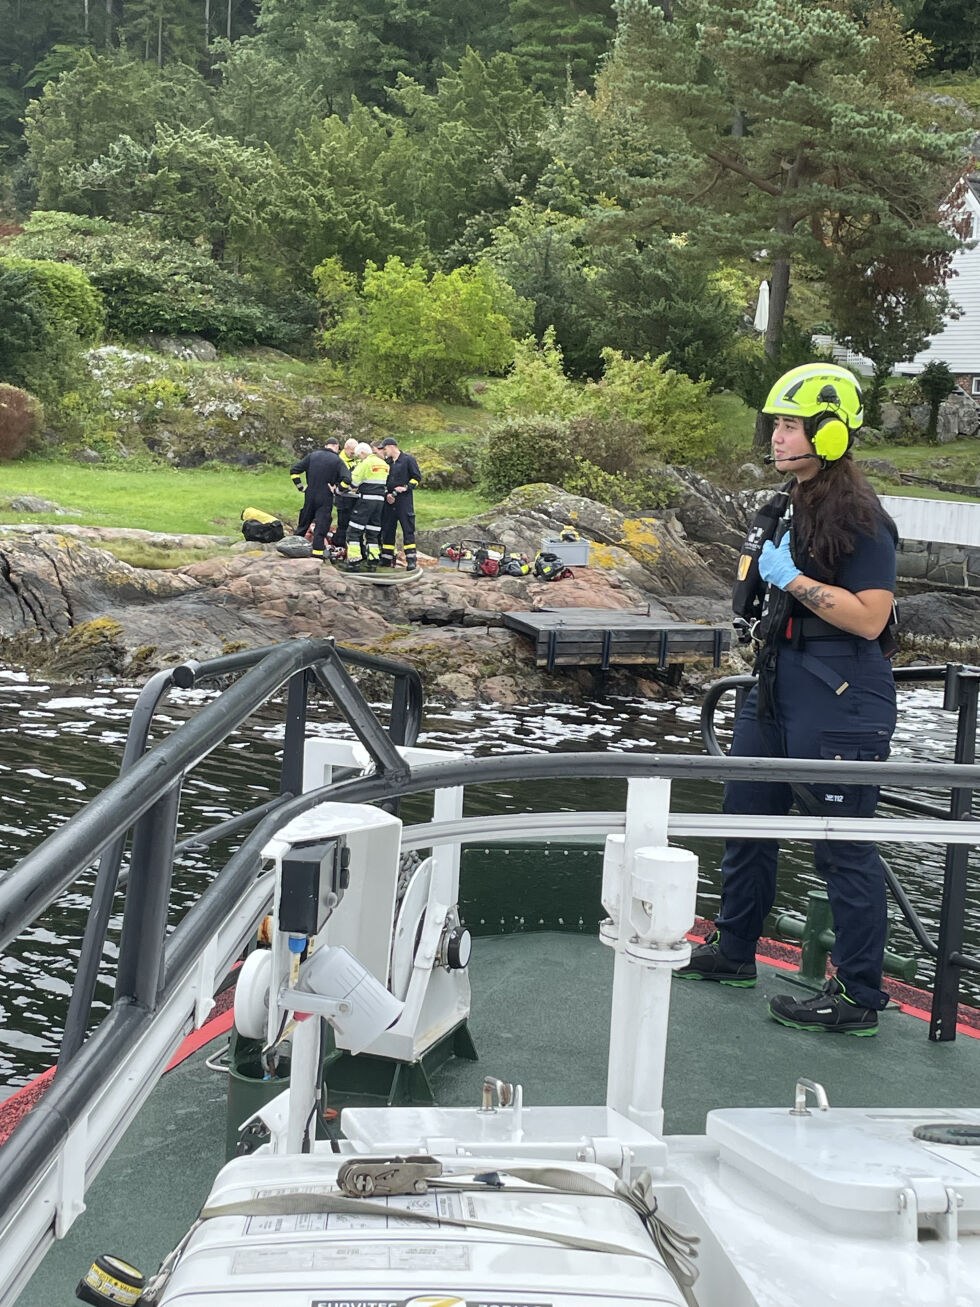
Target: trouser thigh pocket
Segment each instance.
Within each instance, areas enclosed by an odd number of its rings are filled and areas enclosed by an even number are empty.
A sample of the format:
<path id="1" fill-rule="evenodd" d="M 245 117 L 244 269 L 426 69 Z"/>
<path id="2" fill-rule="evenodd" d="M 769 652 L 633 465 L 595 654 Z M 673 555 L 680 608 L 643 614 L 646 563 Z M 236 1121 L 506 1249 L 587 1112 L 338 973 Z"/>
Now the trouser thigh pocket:
<path id="1" fill-rule="evenodd" d="M 869 785 L 844 784 L 829 780 L 800 788 L 800 806 L 815 815 L 834 816 L 872 816 L 877 803 L 878 787 Z M 820 736 L 818 756 L 821 760 L 845 763 L 864 762 L 879 762 L 887 760 L 890 750 L 890 734 L 883 730 L 866 730 L 858 732 L 827 731 Z"/>

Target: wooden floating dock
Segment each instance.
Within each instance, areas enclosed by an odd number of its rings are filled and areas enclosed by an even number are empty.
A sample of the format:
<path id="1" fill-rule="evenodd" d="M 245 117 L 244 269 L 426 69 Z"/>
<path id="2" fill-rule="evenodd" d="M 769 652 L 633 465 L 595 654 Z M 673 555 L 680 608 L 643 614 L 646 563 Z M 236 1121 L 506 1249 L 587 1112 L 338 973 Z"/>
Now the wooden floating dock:
<path id="1" fill-rule="evenodd" d="M 604 672 L 614 665 L 648 665 L 665 668 L 671 655 L 711 656 L 715 667 L 719 666 L 722 653 L 730 646 L 732 633 L 729 625 L 704 625 L 673 620 L 658 604 L 645 609 L 612 610 L 584 608 L 564 608 L 502 613 L 504 625 L 535 640 L 535 664 L 552 672 L 557 667 L 592 667 Z"/>

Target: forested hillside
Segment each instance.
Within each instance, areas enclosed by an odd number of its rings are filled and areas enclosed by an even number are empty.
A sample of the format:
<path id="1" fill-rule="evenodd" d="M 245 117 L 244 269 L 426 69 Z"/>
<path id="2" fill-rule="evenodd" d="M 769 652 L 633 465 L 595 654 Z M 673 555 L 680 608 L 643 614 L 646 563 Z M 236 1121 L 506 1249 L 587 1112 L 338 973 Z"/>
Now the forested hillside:
<path id="1" fill-rule="evenodd" d="M 960 236 L 955 199 L 969 166 L 976 119 L 966 81 L 980 53 L 980 9 L 961 0 L 906 1 L 899 6 L 858 0 L 470 0 L 0 0 L 0 199 L 0 384 L 0 457 L 51 444 L 90 446 L 118 429 L 124 377 L 100 386 L 111 348 L 162 336 L 199 335 L 225 353 L 268 347 L 308 360 L 319 386 L 387 399 L 470 401 L 474 377 L 507 378 L 490 385 L 500 466 L 486 474 L 499 485 L 536 471 L 519 452 L 541 436 L 541 414 L 564 459 L 593 487 L 630 469 L 630 451 L 679 460 L 707 461 L 720 434 L 709 396 L 725 388 L 756 407 L 777 370 L 812 356 L 814 331 L 829 332 L 873 359 L 879 384 L 934 331 L 950 305 L 949 260 Z M 144 419 L 179 408 L 188 385 L 164 369 L 151 376 L 139 376 Z M 769 282 L 771 308 L 764 336 L 752 328 L 759 282 Z"/>

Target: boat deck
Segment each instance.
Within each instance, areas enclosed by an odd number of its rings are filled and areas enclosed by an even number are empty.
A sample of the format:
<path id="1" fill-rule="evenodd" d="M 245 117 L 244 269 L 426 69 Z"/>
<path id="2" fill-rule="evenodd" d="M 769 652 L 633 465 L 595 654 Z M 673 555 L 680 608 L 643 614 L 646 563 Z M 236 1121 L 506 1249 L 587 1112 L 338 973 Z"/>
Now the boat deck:
<path id="1" fill-rule="evenodd" d="M 980 1039 L 961 1034 L 954 1044 L 929 1044 L 927 1023 L 892 1008 L 882 1014 L 879 1037 L 866 1039 L 807 1034 L 780 1027 L 766 1017 L 767 998 L 787 987 L 786 973 L 762 964 L 757 988 L 747 991 L 698 982 L 674 982 L 665 1094 L 667 1133 L 701 1133 L 706 1113 L 716 1107 L 791 1105 L 796 1078 L 804 1075 L 825 1085 L 832 1106 L 933 1107 L 975 1106 L 980 1075 Z M 470 1026 L 481 1060 L 449 1064 L 435 1082 L 441 1103 L 477 1106 L 480 1082 L 486 1074 L 524 1084 L 526 1104 L 604 1102 L 612 956 L 594 937 L 545 933 L 476 938 L 471 966 L 473 1001 Z M 225 1079 L 203 1065 L 215 1044 L 167 1074 L 88 1193 L 88 1211 L 48 1256 L 18 1300 L 18 1307 L 65 1307 L 74 1302 L 74 1287 L 96 1255 L 109 1251 L 151 1272 L 190 1225 L 223 1161 Z"/>

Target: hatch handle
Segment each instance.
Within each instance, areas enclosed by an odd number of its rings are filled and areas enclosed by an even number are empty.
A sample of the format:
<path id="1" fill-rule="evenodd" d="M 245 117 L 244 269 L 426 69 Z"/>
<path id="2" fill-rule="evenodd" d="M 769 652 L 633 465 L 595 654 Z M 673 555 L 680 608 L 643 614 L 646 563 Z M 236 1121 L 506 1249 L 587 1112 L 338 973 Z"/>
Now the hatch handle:
<path id="1" fill-rule="evenodd" d="M 810 1116 L 811 1113 L 807 1107 L 807 1091 L 812 1092 L 818 1111 L 828 1111 L 830 1106 L 826 1091 L 821 1084 L 810 1079 L 801 1077 L 797 1081 L 795 1089 L 795 1104 L 790 1110 L 790 1115 L 799 1116 Z"/>

